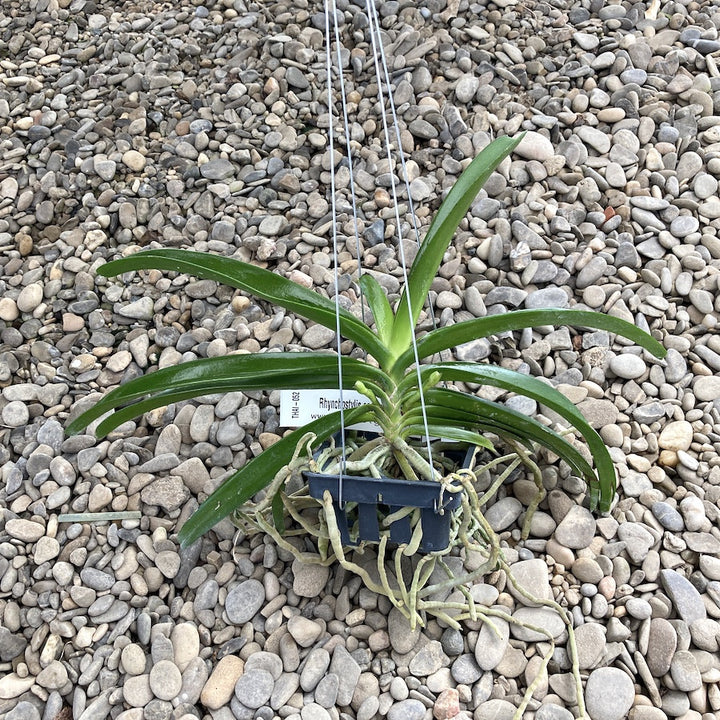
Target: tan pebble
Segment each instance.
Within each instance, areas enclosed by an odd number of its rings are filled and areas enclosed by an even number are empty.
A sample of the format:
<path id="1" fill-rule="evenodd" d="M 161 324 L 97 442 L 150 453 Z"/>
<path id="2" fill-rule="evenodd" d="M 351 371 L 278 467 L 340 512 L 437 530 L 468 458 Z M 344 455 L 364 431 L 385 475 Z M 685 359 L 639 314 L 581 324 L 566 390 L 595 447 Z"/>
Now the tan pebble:
<path id="1" fill-rule="evenodd" d="M 0 319 L 7 322 L 12 322 L 19 317 L 19 311 L 15 300 L 8 298 L 0 298 Z"/>
<path id="2" fill-rule="evenodd" d="M 19 251 L 22 256 L 26 256 L 32 252 L 33 248 L 33 240 L 31 236 L 26 233 L 19 233 L 16 237 L 16 243 Z"/>
<path id="3" fill-rule="evenodd" d="M 141 172 L 145 167 L 147 162 L 146 157 L 136 150 L 127 150 L 122 157 L 122 161 L 127 167 L 136 172 Z"/>
<path id="4" fill-rule="evenodd" d="M 378 208 L 384 208 L 389 206 L 391 202 L 390 196 L 386 190 L 382 189 L 377 189 L 374 194 L 374 198 L 375 204 Z"/>
<path id="5" fill-rule="evenodd" d="M 220 660 L 203 688 L 200 698 L 201 703 L 210 710 L 216 710 L 227 704 L 233 695 L 236 682 L 243 673 L 244 663 L 239 657 L 232 655 L 227 655 Z"/>
<path id="6" fill-rule="evenodd" d="M 21 695 L 32 687 L 35 683 L 35 676 L 22 677 L 17 673 L 9 673 L 0 679 L 0 699 L 11 699 Z"/>
<path id="7" fill-rule="evenodd" d="M 674 467 L 678 465 L 679 459 L 677 453 L 673 451 L 669 450 L 662 450 L 659 456 L 658 462 L 660 466 L 667 467 Z"/>
<path id="8" fill-rule="evenodd" d="M 90 512 L 97 512 L 109 505 L 113 497 L 112 491 L 105 485 L 98 484 L 93 487 L 89 495 L 88 502 L 88 508 Z"/>
<path id="9" fill-rule="evenodd" d="M 673 451 L 687 451 L 690 447 L 693 437 L 693 427 L 687 420 L 681 420 L 668 423 L 663 429 L 658 438 L 658 444 L 661 449 Z"/>
<path id="10" fill-rule="evenodd" d="M 200 640 L 198 630 L 194 623 L 187 622 L 177 624 L 173 629 L 170 637 L 173 647 L 174 657 L 174 661 L 177 667 L 183 672 L 190 662 L 199 655 L 200 649 Z"/>
<path id="11" fill-rule="evenodd" d="M 281 439 L 281 437 L 274 433 L 264 432 L 260 434 L 258 439 L 263 449 L 264 450 L 273 445 Z"/>
<path id="12" fill-rule="evenodd" d="M 39 283 L 31 283 L 21 290 L 17 300 L 17 307 L 22 312 L 31 313 L 39 306 L 43 299 L 43 286 Z"/>
<path id="13" fill-rule="evenodd" d="M 40 565 L 45 562 L 53 559 L 59 555 L 60 551 L 60 547 L 59 543 L 55 538 L 47 537 L 41 537 L 37 542 L 35 546 L 34 557 L 34 561 L 36 565 Z"/>
<path id="14" fill-rule="evenodd" d="M 84 328 L 85 323 L 83 318 L 72 313 L 64 313 L 62 317 L 63 328 L 63 332 L 78 332 Z"/>

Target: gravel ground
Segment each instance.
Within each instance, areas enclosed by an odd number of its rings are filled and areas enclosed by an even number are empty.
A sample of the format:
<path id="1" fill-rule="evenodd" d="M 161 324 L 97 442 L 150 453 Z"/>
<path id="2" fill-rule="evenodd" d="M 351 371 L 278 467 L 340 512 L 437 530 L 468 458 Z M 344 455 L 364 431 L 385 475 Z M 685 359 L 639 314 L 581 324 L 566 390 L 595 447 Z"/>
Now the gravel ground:
<path id="1" fill-rule="evenodd" d="M 329 246 L 329 163 L 321 6 L 317 2 L 17 0 L 5 0 L 0 11 L 0 508 L 0 716 L 12 720 L 357 719 L 508 720 L 540 667 L 545 642 L 512 626 L 495 636 L 480 622 L 466 622 L 462 633 L 437 625 L 411 633 L 389 605 L 342 572 L 299 566 L 264 538 L 238 539 L 227 521 L 186 551 L 175 542 L 178 527 L 217 483 L 280 435 L 277 393 L 206 397 L 154 412 L 98 441 L 90 434 L 65 439 L 62 426 L 94 396 L 156 367 L 236 351 L 330 347 L 332 333 L 208 281 L 156 272 L 106 280 L 93 272 L 103 261 L 148 246 L 184 247 L 257 261 L 321 293 L 334 293 Z M 507 484 L 487 514 L 521 583 L 571 609 L 587 708 L 592 720 L 713 720 L 720 712 L 720 298 L 720 75 L 719 2 L 669 2 L 388 0 L 379 4 L 412 193 L 422 227 L 465 165 L 492 136 L 528 130 L 527 139 L 490 179 L 452 245 L 431 293 L 439 325 L 516 308 L 585 307 L 616 315 L 651 331 L 670 350 L 664 363 L 602 333 L 545 328 L 466 345 L 455 352 L 465 359 L 494 361 L 548 379 L 581 408 L 609 445 L 620 475 L 620 498 L 609 517 L 595 518 L 582 507 L 583 486 L 546 457 L 544 476 L 549 495 L 534 519 L 531 540 L 519 542 L 528 481 Z M 363 4 L 338 1 L 343 28 L 363 267 L 375 273 L 392 298 L 400 288 L 390 174 L 401 172 L 385 159 Z M 562 624 L 547 679 L 538 684 L 526 718 L 569 720 L 577 709 Z M 497 572 L 473 591 L 482 602 L 551 628 L 545 609 L 526 607 Z M 340 292 L 344 304 L 357 309 L 357 250 L 343 200 Z M 140 510 L 140 521 L 106 524 L 59 522 L 60 513 Z M 415 245 L 404 199 L 401 230 L 409 253 Z M 340 190 L 348 200 L 349 175 L 344 161 L 337 167 Z M 512 406 L 534 413 L 535 403 L 514 397 Z"/>

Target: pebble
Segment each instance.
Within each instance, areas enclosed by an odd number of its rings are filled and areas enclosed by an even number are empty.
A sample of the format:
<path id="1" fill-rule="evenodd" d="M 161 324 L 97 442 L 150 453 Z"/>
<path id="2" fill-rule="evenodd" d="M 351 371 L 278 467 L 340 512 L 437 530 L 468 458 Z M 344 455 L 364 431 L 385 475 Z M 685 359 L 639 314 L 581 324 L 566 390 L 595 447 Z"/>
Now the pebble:
<path id="1" fill-rule="evenodd" d="M 662 430 L 658 438 L 658 444 L 660 448 L 675 451 L 688 451 L 692 442 L 694 432 L 691 424 L 684 420 L 668 423 Z"/>
<path id="2" fill-rule="evenodd" d="M 612 667 L 605 667 L 594 670 L 588 677 L 585 689 L 585 698 L 588 714 L 595 720 L 620 720 L 625 717 L 633 703 L 635 693 L 632 679 L 620 669 Z"/>
<path id="3" fill-rule="evenodd" d="M 482 624 L 475 649 L 475 659 L 479 668 L 485 671 L 493 670 L 501 661 L 507 648 L 510 635 L 510 626 L 507 621 L 497 617 L 492 617 Z"/>
<path id="4" fill-rule="evenodd" d="M 234 586 L 228 594 L 225 603 L 225 611 L 230 622 L 237 625 L 241 625 L 251 620 L 258 612 L 265 601 L 265 590 L 262 584 L 258 580 L 250 579 L 242 582 Z"/>
<path id="5" fill-rule="evenodd" d="M 595 667 L 604 654 L 606 646 L 606 640 L 604 628 L 600 624 L 596 623 L 587 622 L 575 629 L 579 666 L 581 670 L 587 670 Z"/>
<path id="6" fill-rule="evenodd" d="M 150 688 L 155 696 L 160 699 L 169 701 L 175 698 L 180 692 L 182 685 L 182 676 L 180 671 L 176 665 L 169 660 L 161 660 L 154 664 L 149 673 L 149 680 Z"/>
<path id="7" fill-rule="evenodd" d="M 550 159 L 555 153 L 554 147 L 550 140 L 543 134 L 533 131 L 528 131 L 523 138 L 514 151 L 517 155 L 528 160 L 536 160 L 542 162 Z"/>
<path id="8" fill-rule="evenodd" d="M 660 579 L 678 614 L 683 620 L 689 624 L 698 619 L 705 619 L 707 615 L 705 606 L 699 593 L 691 583 L 676 571 L 671 569 L 662 569 L 660 573 Z"/>
<path id="9" fill-rule="evenodd" d="M 329 576 L 329 568 L 319 565 L 304 563 L 294 560 L 292 564 L 293 580 L 293 590 L 299 597 L 318 597 L 325 587 Z"/>
<path id="10" fill-rule="evenodd" d="M 554 536 L 558 543 L 566 547 L 573 549 L 580 549 L 588 547 L 592 541 L 596 530 L 595 519 L 589 511 L 581 506 L 572 506 L 559 523 L 555 531 Z"/>
<path id="11" fill-rule="evenodd" d="M 237 681 L 242 675 L 244 668 L 244 661 L 235 655 L 225 655 L 216 664 L 201 693 L 200 700 L 203 705 L 211 710 L 216 710 L 227 704 L 234 693 Z"/>
<path id="12" fill-rule="evenodd" d="M 611 359 L 609 365 L 611 371 L 616 375 L 621 378 L 630 380 L 642 377 L 647 372 L 647 366 L 640 356 L 627 353 L 626 354 L 618 355 Z"/>
<path id="13" fill-rule="evenodd" d="M 237 699 L 245 706 L 249 708 L 256 709 L 264 705 L 270 698 L 274 684 L 274 678 L 268 671 L 260 669 L 248 670 L 241 676 L 237 680 L 234 691 Z"/>
<path id="14" fill-rule="evenodd" d="M 392 707 L 388 710 L 387 715 L 388 720 L 422 720 L 425 716 L 425 705 L 417 699 L 406 699 L 392 705 Z"/>

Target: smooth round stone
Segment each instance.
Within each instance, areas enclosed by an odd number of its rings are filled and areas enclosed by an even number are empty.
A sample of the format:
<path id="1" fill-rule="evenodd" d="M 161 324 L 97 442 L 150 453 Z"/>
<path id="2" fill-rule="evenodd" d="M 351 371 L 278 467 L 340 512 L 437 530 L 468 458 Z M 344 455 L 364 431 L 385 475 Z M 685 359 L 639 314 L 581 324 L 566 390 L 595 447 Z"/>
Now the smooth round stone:
<path id="1" fill-rule="evenodd" d="M 537 605 L 524 596 L 521 591 L 525 591 L 531 595 L 543 599 L 552 599 L 552 592 L 550 587 L 548 567 L 544 560 L 538 559 L 530 559 L 514 563 L 511 568 L 518 587 L 510 583 L 507 588 L 520 604 L 533 606 Z"/>
<path id="2" fill-rule="evenodd" d="M 244 673 L 237 681 L 235 687 L 235 696 L 243 705 L 249 708 L 256 709 L 262 706 L 269 700 L 273 690 L 274 683 L 274 679 L 271 673 L 262 669 L 255 669 Z"/>
<path id="3" fill-rule="evenodd" d="M 697 175 L 693 184 L 693 191 L 698 199 L 704 200 L 716 194 L 718 189 L 718 180 L 712 176 L 706 173 L 701 173 Z"/>
<path id="4" fill-rule="evenodd" d="M 684 528 L 684 522 L 682 516 L 678 511 L 666 502 L 659 501 L 651 504 L 651 511 L 660 524 L 667 530 L 674 532 L 681 532 Z"/>
<path id="5" fill-rule="evenodd" d="M 21 289 L 16 301 L 17 307 L 21 312 L 27 313 L 31 313 L 39 306 L 43 299 L 43 286 L 39 283 L 32 283 Z"/>
<path id="6" fill-rule="evenodd" d="M 485 516 L 488 523 L 495 532 L 500 532 L 504 530 L 515 522 L 521 513 L 523 508 L 521 502 L 513 497 L 505 497 L 497 501 L 486 511 Z"/>
<path id="7" fill-rule="evenodd" d="M 699 376 L 693 386 L 693 391 L 697 399 L 703 402 L 717 400 L 720 396 L 720 376 Z"/>
<path id="8" fill-rule="evenodd" d="M 599 564 L 591 558 L 581 557 L 576 560 L 572 566 L 572 574 L 582 583 L 591 583 L 595 585 L 603 578 L 603 572 Z"/>
<path id="9" fill-rule="evenodd" d="M 58 660 L 54 660 L 38 674 L 37 681 L 40 686 L 48 690 L 60 690 L 68 681 L 68 671 L 64 664 Z"/>
<path id="10" fill-rule="evenodd" d="M 142 171 L 145 168 L 147 160 L 141 153 L 135 150 L 128 150 L 123 154 L 122 159 L 123 164 L 130 169 L 136 172 Z"/>
<path id="11" fill-rule="evenodd" d="M 581 670 L 586 670 L 594 666 L 602 656 L 604 652 L 606 644 L 605 628 L 598 623 L 592 622 L 587 622 L 575 629 L 575 635 L 577 647 L 579 666 Z"/>
<path id="12" fill-rule="evenodd" d="M 623 720 L 633 703 L 635 693 L 633 680 L 620 669 L 612 667 L 604 667 L 593 671 L 588 678 L 585 690 L 586 707 L 589 714 L 594 720 Z"/>
<path id="13" fill-rule="evenodd" d="M 289 619 L 287 625 L 288 631 L 298 645 L 303 648 L 311 646 L 315 642 L 322 632 L 322 626 L 313 621 L 298 615 Z"/>
<path id="14" fill-rule="evenodd" d="M 27 425 L 30 417 L 28 407 L 24 402 L 18 400 L 9 402 L 3 409 L 1 417 L 4 424 L 9 427 L 14 428 L 22 427 Z"/>
<path id="15" fill-rule="evenodd" d="M 513 704 L 506 700 L 498 699 L 491 699 L 480 704 L 473 715 L 474 720 L 512 720 L 517 709 Z"/>
<path id="16" fill-rule="evenodd" d="M 200 698 L 201 703 L 210 710 L 216 710 L 229 703 L 234 691 L 237 681 L 242 675 L 244 667 L 244 661 L 235 655 L 226 655 L 218 662 L 204 686 Z"/>
<path id="17" fill-rule="evenodd" d="M 6 720 L 40 720 L 40 714 L 37 708 L 32 703 L 25 701 L 21 701 L 11 710 L 4 716 Z"/>
<path id="18" fill-rule="evenodd" d="M 574 720 L 574 717 L 571 711 L 559 705 L 548 703 L 540 706 L 535 713 L 535 720 Z"/>
<path id="19" fill-rule="evenodd" d="M 387 712 L 387 716 L 388 720 L 423 720 L 425 713 L 425 706 L 419 700 L 413 699 L 406 699 L 394 704 Z"/>
<path id="20" fill-rule="evenodd" d="M 251 620 L 260 609 L 265 601 L 265 590 L 262 584 L 258 580 L 250 579 L 236 585 L 229 591 L 225 603 L 225 611 L 230 622 L 237 625 L 243 624 Z"/>
<path id="21" fill-rule="evenodd" d="M 630 616 L 640 620 L 644 620 L 650 618 L 652 614 L 652 607 L 647 601 L 639 598 L 629 598 L 625 605 L 627 611 Z"/>
<path id="22" fill-rule="evenodd" d="M 493 617 L 492 621 L 495 631 L 485 622 L 482 625 L 480 630 L 475 648 L 475 658 L 480 669 L 486 671 L 492 670 L 499 664 L 503 657 L 507 648 L 510 634 L 510 628 L 508 622 L 500 618 Z"/>
<path id="23" fill-rule="evenodd" d="M 12 322 L 19 317 L 19 311 L 16 302 L 11 298 L 0 298 L 0 320 L 8 322 Z"/>
<path id="24" fill-rule="evenodd" d="M 644 360 L 640 356 L 628 353 L 614 356 L 610 361 L 609 366 L 611 371 L 620 378 L 627 379 L 636 379 L 642 376 L 647 370 L 647 366 Z"/>
<path id="25" fill-rule="evenodd" d="M 121 653 L 121 663 L 124 670 L 128 675 L 140 675 L 145 672 L 146 664 L 146 657 L 144 652 L 140 646 L 134 643 L 131 643 L 124 647 Z"/>
<path id="26" fill-rule="evenodd" d="M 533 131 L 528 131 L 513 152 L 520 157 L 529 160 L 536 160 L 542 162 L 548 160 L 555 154 L 555 150 L 551 141 L 543 134 Z"/>
<path id="27" fill-rule="evenodd" d="M 690 632 L 693 643 L 696 647 L 707 652 L 716 653 L 720 646 L 720 622 L 707 618 L 705 619 L 699 619 L 690 624 Z"/>
<path id="28" fill-rule="evenodd" d="M 694 432 L 691 424 L 684 420 L 670 422 L 663 428 L 658 439 L 658 446 L 663 449 L 677 452 L 681 450 L 686 451 L 689 449 L 692 442 Z"/>
<path id="29" fill-rule="evenodd" d="M 594 536 L 596 527 L 595 523 L 595 519 L 588 509 L 574 504 L 570 509 L 566 515 L 560 522 L 555 532 L 555 540 L 565 547 L 572 549 L 581 549 L 587 547 L 591 543 Z"/>
<path id="30" fill-rule="evenodd" d="M 457 82 L 455 89 L 455 92 L 458 102 L 465 104 L 471 101 L 479 87 L 480 82 L 479 78 L 473 75 L 468 74 L 462 76 Z"/>
<path id="31" fill-rule="evenodd" d="M 672 660 L 670 670 L 671 676 L 678 690 L 685 692 L 691 692 L 698 689 L 702 686 L 702 678 L 695 658 L 689 651 L 683 650 L 679 650 L 675 654 Z"/>
<path id="32" fill-rule="evenodd" d="M 45 533 L 45 528 L 43 524 L 22 518 L 12 518 L 6 522 L 5 530 L 10 537 L 25 542 L 37 542 Z"/>
<path id="33" fill-rule="evenodd" d="M 552 638 L 558 638 L 566 628 L 561 616 L 554 610 L 546 607 L 518 607 L 513 614 L 513 618 L 528 625 L 543 629 L 547 632 L 541 632 L 519 625 L 511 624 L 510 629 L 512 637 L 529 642 L 548 642 L 548 632 Z"/>
<path id="34" fill-rule="evenodd" d="M 168 660 L 161 660 L 152 667 L 149 674 L 150 680 L 150 688 L 155 696 L 162 700 L 171 700 L 179 694 L 182 687 L 182 676 L 180 671 L 174 663 Z"/>
<path id="35" fill-rule="evenodd" d="M 292 562 L 293 582 L 293 590 L 299 597 L 317 597 L 324 589 L 329 576 L 329 568 L 309 563 L 301 563 L 297 559 Z"/>
<path id="36" fill-rule="evenodd" d="M 699 221 L 696 217 L 689 215 L 680 215 L 672 221 L 670 225 L 670 231 L 672 235 L 678 238 L 683 238 L 699 230 Z"/>
<path id="37" fill-rule="evenodd" d="M 177 624 L 171 634 L 171 640 L 173 648 L 173 658 L 175 663 L 182 672 L 190 663 L 190 661 L 199 656 L 200 650 L 200 639 L 198 630 L 194 623 L 187 622 Z"/>

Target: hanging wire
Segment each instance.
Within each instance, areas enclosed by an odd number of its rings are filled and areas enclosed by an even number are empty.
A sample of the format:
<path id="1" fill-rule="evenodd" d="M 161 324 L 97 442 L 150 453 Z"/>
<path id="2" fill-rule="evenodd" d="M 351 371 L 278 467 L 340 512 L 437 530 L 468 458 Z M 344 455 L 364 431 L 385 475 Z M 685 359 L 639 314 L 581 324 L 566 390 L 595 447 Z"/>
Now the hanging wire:
<path id="1" fill-rule="evenodd" d="M 378 37 L 377 48 L 379 52 L 384 73 L 385 81 L 388 92 L 388 99 L 394 127 L 398 154 L 402 169 L 404 182 L 406 189 L 412 225 L 417 245 L 421 245 L 419 230 L 413 201 L 410 189 L 410 184 L 404 151 L 403 151 L 398 118 L 394 99 L 391 89 L 391 82 L 388 65 L 384 48 L 380 34 L 379 20 L 376 7 L 372 0 L 367 0 L 368 12 L 373 14 L 374 26 L 377 30 Z M 428 297 L 429 313 L 433 329 L 437 328 L 435 314 L 432 300 Z M 443 352 L 435 354 L 442 360 Z"/>
<path id="2" fill-rule="evenodd" d="M 398 245 L 404 284 L 404 290 L 407 297 L 408 319 L 411 330 L 411 337 L 425 437 L 429 463 L 432 469 L 432 453 L 425 400 L 420 369 L 419 355 L 415 336 L 410 294 L 407 265 L 403 243 L 400 218 L 399 214 L 397 190 L 392 169 L 392 154 L 388 122 L 383 90 L 383 79 L 380 66 L 382 64 L 385 70 L 387 95 L 391 98 L 392 94 L 385 55 L 382 49 L 382 40 L 377 16 L 372 0 L 366 0 L 369 28 L 372 44 L 379 101 L 381 112 L 387 155 L 398 238 Z M 402 149 L 398 141 L 398 152 L 402 158 Z"/>
<path id="3" fill-rule="evenodd" d="M 334 131 L 333 92 L 331 47 L 330 20 L 330 13 L 333 13 L 335 25 L 337 24 L 335 0 L 326 0 L 325 6 L 326 14 L 325 20 L 326 60 L 328 100 L 329 128 L 329 141 L 331 188 L 332 233 L 333 249 L 335 294 L 335 315 L 340 414 L 341 426 L 341 460 L 338 479 L 338 504 L 343 508 L 343 477 L 346 465 L 345 424 L 342 359 L 341 354 L 340 314 L 339 295 L 339 274 L 336 191 L 335 164 Z M 343 74 L 341 65 L 339 75 Z"/>
<path id="4" fill-rule="evenodd" d="M 349 125 L 344 75 L 342 67 L 341 45 L 337 12 L 333 13 L 337 60 L 339 83 L 342 106 L 343 119 L 347 153 L 352 208 L 353 226 L 355 238 L 358 270 L 358 281 L 362 275 L 362 251 L 359 237 L 357 203 L 354 179 L 353 159 Z M 361 319 L 365 322 L 365 308 L 362 289 L 360 286 Z"/>

